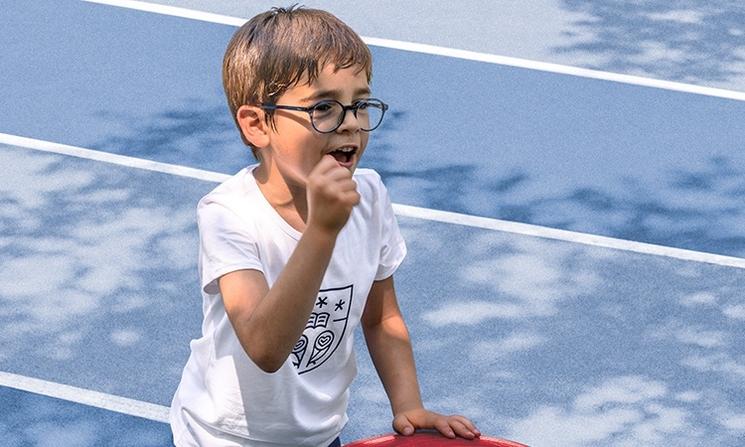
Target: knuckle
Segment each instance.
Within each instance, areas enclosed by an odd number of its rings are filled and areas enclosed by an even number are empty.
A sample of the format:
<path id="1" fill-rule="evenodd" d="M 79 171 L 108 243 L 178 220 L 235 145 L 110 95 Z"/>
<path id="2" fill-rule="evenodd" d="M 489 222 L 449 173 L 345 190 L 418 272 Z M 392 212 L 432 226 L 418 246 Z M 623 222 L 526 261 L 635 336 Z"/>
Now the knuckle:
<path id="1" fill-rule="evenodd" d="M 332 184 L 325 182 L 322 187 L 323 189 L 324 194 L 330 196 L 334 196 L 336 192 L 336 191 Z"/>

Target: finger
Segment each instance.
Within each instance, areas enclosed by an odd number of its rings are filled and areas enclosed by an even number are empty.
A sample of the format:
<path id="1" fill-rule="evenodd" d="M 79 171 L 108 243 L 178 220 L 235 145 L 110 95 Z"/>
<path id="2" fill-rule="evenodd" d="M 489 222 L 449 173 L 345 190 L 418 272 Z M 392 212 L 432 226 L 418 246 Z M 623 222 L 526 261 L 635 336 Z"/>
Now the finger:
<path id="1" fill-rule="evenodd" d="M 465 425 L 465 427 L 477 436 L 480 436 L 480 432 L 474 424 L 468 419 L 466 417 L 457 415 L 452 417 Z"/>
<path id="2" fill-rule="evenodd" d="M 359 200 L 359 195 L 356 183 L 351 180 L 343 180 L 339 182 L 328 182 L 320 186 L 321 191 L 330 198 L 345 202 L 350 200 L 355 201 Z"/>
<path id="3" fill-rule="evenodd" d="M 393 424 L 393 428 L 396 432 L 405 436 L 408 436 L 413 434 L 415 430 L 412 424 L 403 416 L 399 416 L 394 419 Z"/>
<path id="4" fill-rule="evenodd" d="M 471 439 L 475 438 L 475 434 L 472 431 L 468 429 L 466 425 L 457 419 L 451 418 L 449 424 L 451 428 L 457 435 L 467 439 Z"/>
<path id="5" fill-rule="evenodd" d="M 325 167 L 317 167 L 311 172 L 310 177 L 306 186 L 310 189 L 316 189 L 325 191 L 326 194 L 333 194 L 336 192 L 351 189 L 348 187 L 342 189 L 342 184 L 348 181 L 353 181 L 351 174 L 347 169 L 340 167 L 332 167 L 329 171 L 324 171 Z"/>
<path id="6" fill-rule="evenodd" d="M 343 193 L 342 200 L 345 203 L 352 206 L 355 206 L 360 203 L 361 198 L 359 194 L 355 191 L 351 191 Z"/>
<path id="7" fill-rule="evenodd" d="M 325 154 L 324 157 L 323 155 L 319 164 L 320 165 L 327 170 L 338 166 L 338 162 L 336 160 L 333 156 L 329 154 Z"/>
<path id="8" fill-rule="evenodd" d="M 311 172 L 311 175 L 322 176 L 326 175 L 335 168 L 339 167 L 338 163 L 332 156 L 327 154 L 323 156 L 319 162 L 314 166 Z"/>
<path id="9" fill-rule="evenodd" d="M 435 429 L 436 429 L 443 435 L 447 437 L 452 439 L 456 437 L 455 433 L 448 422 L 446 418 L 440 418 L 434 425 Z"/>
<path id="10" fill-rule="evenodd" d="M 353 179 L 353 174 L 348 169 L 341 166 L 337 164 L 337 165 L 327 171 L 324 172 L 324 175 L 329 178 L 334 180 Z"/>
<path id="11" fill-rule="evenodd" d="M 332 170 L 338 170 L 343 171 L 352 176 L 352 172 L 348 169 L 340 165 L 338 161 L 332 156 L 327 154 L 322 157 L 323 167 L 325 171 L 323 172 L 328 172 Z"/>
<path id="12" fill-rule="evenodd" d="M 354 180 L 350 179 L 346 179 L 339 182 L 338 187 L 339 190 L 344 192 L 355 191 L 357 190 L 357 184 Z"/>

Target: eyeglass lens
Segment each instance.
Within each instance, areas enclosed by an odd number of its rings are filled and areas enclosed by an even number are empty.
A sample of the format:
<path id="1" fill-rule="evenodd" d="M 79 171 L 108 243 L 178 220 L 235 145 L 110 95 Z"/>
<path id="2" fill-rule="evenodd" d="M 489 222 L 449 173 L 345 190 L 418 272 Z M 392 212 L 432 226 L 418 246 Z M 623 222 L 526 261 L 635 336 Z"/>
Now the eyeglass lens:
<path id="1" fill-rule="evenodd" d="M 330 132 L 336 130 L 342 123 L 345 117 L 345 113 L 343 105 L 336 101 L 323 101 L 313 106 L 311 117 L 313 126 L 320 132 Z M 356 103 L 357 107 L 356 116 L 361 129 L 367 131 L 375 129 L 381 123 L 384 112 L 384 105 L 378 100 L 363 100 Z"/>

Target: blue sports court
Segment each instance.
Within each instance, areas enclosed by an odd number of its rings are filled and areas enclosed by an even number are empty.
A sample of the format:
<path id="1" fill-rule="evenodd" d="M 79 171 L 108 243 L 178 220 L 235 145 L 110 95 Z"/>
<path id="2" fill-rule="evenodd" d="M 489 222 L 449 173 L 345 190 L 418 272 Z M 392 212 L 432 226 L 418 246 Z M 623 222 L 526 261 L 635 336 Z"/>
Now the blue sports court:
<path id="1" fill-rule="evenodd" d="M 434 411 L 465 414 L 486 434 L 538 446 L 738 446 L 745 440 L 745 124 L 745 9 L 735 2 L 594 2 L 578 0 L 504 1 L 500 8 L 484 0 L 467 9 L 414 0 L 406 11 L 396 2 L 305 2 L 337 14 L 367 39 L 374 56 L 373 93 L 392 106 L 381 128 L 373 133 L 361 165 L 379 171 L 389 189 L 410 253 L 395 278 L 399 299 L 410 330 L 425 404 Z M 201 321 L 195 210 L 198 199 L 254 159 L 241 142 L 225 104 L 220 73 L 225 46 L 239 24 L 275 3 L 185 1 L 0 1 L 0 275 L 0 437 L 7 446 L 160 446 L 171 442 L 166 412 Z M 357 334 L 359 374 L 354 386 L 344 442 L 392 431 L 388 402 L 367 354 L 361 334 Z"/>

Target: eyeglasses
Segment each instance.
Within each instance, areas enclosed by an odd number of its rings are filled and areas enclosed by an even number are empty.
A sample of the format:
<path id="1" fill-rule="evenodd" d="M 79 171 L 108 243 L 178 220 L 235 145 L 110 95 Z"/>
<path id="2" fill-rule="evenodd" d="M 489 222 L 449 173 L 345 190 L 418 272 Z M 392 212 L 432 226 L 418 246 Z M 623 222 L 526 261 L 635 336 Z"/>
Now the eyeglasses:
<path id="1" fill-rule="evenodd" d="M 266 110 L 290 110 L 307 112 L 310 117 L 311 123 L 315 130 L 321 133 L 331 133 L 338 129 L 344 121 L 346 116 L 347 111 L 352 111 L 359 124 L 361 130 L 368 132 L 374 130 L 381 124 L 383 117 L 389 106 L 378 99 L 372 98 L 356 100 L 353 104 L 346 106 L 335 100 L 323 100 L 309 107 L 271 104 L 262 104 L 260 107 Z"/>

